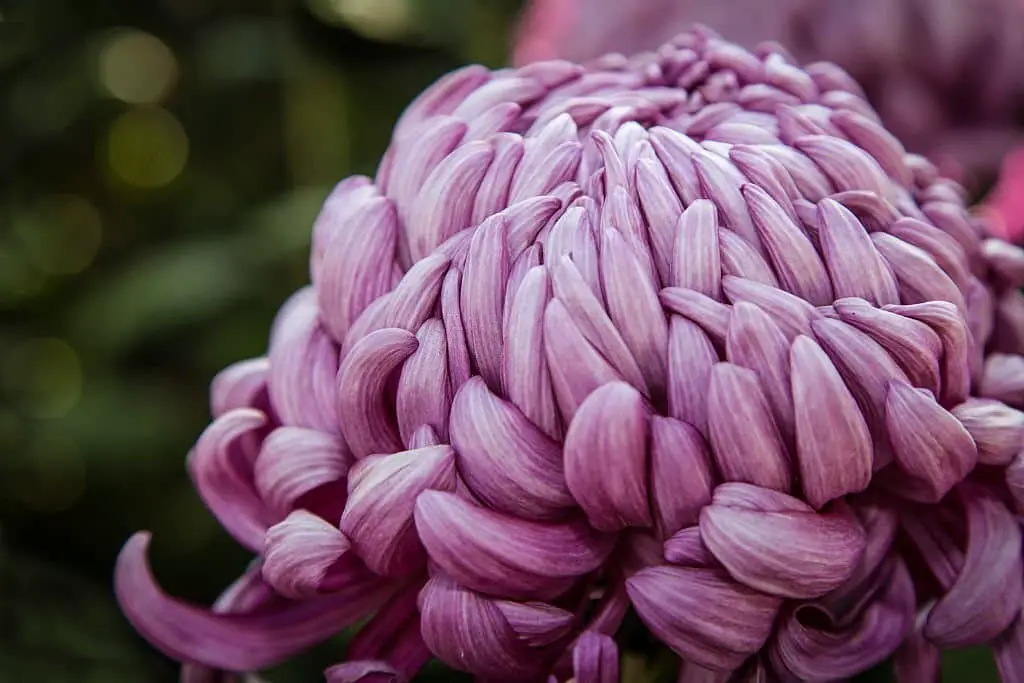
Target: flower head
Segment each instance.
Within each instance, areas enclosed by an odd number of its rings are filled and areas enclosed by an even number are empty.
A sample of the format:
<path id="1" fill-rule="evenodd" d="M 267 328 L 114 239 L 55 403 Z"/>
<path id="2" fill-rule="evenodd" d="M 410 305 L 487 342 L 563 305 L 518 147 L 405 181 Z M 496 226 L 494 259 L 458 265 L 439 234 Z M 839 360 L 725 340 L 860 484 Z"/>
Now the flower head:
<path id="1" fill-rule="evenodd" d="M 367 618 L 329 682 L 409 679 L 432 657 L 489 680 L 616 681 L 619 632 L 632 609 L 656 642 L 682 657 L 681 680 L 726 680 L 732 672 L 807 681 L 842 680 L 899 652 L 900 670 L 917 676 L 941 648 L 992 643 L 1007 681 L 1018 681 L 1023 638 L 1021 532 L 1011 506 L 1024 503 L 1024 251 L 996 238 L 964 208 L 964 191 L 888 133 L 849 76 L 831 63 L 800 68 L 770 47 L 753 54 L 700 28 L 633 60 L 610 57 L 588 68 L 556 60 L 495 72 L 470 66 L 433 84 L 402 116 L 376 178 L 347 178 L 329 196 L 313 229 L 310 285 L 285 303 L 271 331 L 267 357 L 232 365 L 212 382 L 212 422 L 189 455 L 189 469 L 204 502 L 233 536 L 259 559 L 210 611 L 181 603 L 160 591 L 146 563 L 147 534 L 130 539 L 117 564 L 116 591 L 127 616 L 158 649 L 190 664 L 188 671 L 258 671 Z"/>
<path id="2" fill-rule="evenodd" d="M 841 65 L 860 83 L 885 124 L 911 151 L 926 154 L 948 173 L 994 173 L 1007 148 L 1024 140 L 1024 82 L 1016 74 L 1024 53 L 1024 4 L 1017 0 L 959 0 L 951 3 L 926 0 L 692 0 L 531 0 L 518 33 L 515 54 L 517 64 L 556 57 L 586 62 L 612 51 L 631 54 L 661 43 L 694 22 L 706 23 L 728 39 L 751 49 L 767 39 L 780 42 L 801 63 L 824 59 Z"/>

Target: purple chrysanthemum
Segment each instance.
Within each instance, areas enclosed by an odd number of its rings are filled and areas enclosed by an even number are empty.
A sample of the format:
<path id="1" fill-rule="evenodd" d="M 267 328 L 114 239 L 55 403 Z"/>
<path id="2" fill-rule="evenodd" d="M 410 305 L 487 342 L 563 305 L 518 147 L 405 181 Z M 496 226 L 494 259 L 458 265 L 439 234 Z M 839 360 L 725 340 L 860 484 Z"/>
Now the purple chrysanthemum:
<path id="1" fill-rule="evenodd" d="M 767 39 L 781 42 L 801 63 L 822 59 L 839 64 L 861 84 L 884 123 L 912 151 L 926 154 L 949 170 L 994 173 L 1007 147 L 1024 141 L 1024 80 L 1019 75 L 1024 53 L 1024 2 L 1017 0 L 531 0 L 517 38 L 516 55 L 517 63 L 556 58 L 585 61 L 615 50 L 630 54 L 659 44 L 693 22 L 703 22 L 748 49 Z"/>
<path id="2" fill-rule="evenodd" d="M 1024 573 L 1016 507 L 1024 498 L 1024 251 L 989 235 L 987 224 L 966 212 L 963 190 L 887 133 L 853 81 L 834 64 L 798 68 L 770 47 L 753 54 L 697 28 L 652 53 L 586 68 L 558 60 L 494 72 L 470 66 L 432 85 L 403 115 L 376 178 L 347 178 L 329 196 L 312 234 L 311 285 L 285 303 L 271 331 L 268 356 L 226 368 L 212 384 L 212 422 L 188 459 L 201 498 L 231 534 L 260 559 L 211 611 L 163 595 L 147 566 L 148 534 L 130 539 L 117 563 L 116 590 L 126 615 L 157 648 L 187 663 L 186 680 L 269 666 L 369 616 L 330 682 L 410 679 L 431 657 L 492 682 L 575 678 L 577 683 L 618 681 L 617 631 L 631 609 L 658 641 L 682 657 L 681 681 L 771 680 L 828 681 L 847 678 L 895 654 L 903 681 L 929 675 L 942 648 L 992 644 L 1006 683 L 1024 682 Z"/>

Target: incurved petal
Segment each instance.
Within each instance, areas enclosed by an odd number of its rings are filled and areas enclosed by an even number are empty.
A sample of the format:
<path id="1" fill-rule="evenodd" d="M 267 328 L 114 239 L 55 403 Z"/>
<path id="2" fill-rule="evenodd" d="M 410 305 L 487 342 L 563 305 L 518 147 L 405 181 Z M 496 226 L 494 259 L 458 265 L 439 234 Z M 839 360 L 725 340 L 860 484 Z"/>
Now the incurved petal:
<path id="1" fill-rule="evenodd" d="M 150 538 L 149 533 L 139 532 L 128 541 L 119 555 L 115 569 L 115 592 L 122 610 L 131 623 L 152 645 L 171 658 L 231 671 L 252 671 L 275 665 L 296 653 L 323 641 L 362 618 L 385 602 L 394 589 L 369 572 L 357 573 L 337 593 L 314 600 L 284 603 L 274 608 L 245 615 L 219 614 L 183 602 L 166 595 L 157 584 L 148 563 L 147 554 Z"/>
<path id="2" fill-rule="evenodd" d="M 545 600 L 559 596 L 580 577 L 600 567 L 612 549 L 614 537 L 596 533 L 583 521 L 555 524 L 545 524 L 522 520 L 479 507 L 451 493 L 426 491 L 417 498 L 415 515 L 416 527 L 431 559 L 453 578 L 470 589 L 500 597 Z"/>
<path id="3" fill-rule="evenodd" d="M 577 641 L 573 651 L 573 670 L 576 683 L 619 683 L 619 652 L 618 647 L 614 640 L 608 636 L 591 631 L 587 631 L 581 635 Z"/>
<path id="4" fill-rule="evenodd" d="M 264 439 L 260 453 L 255 462 L 253 471 L 256 489 L 269 509 L 282 518 L 294 509 L 302 497 L 325 485 L 342 482 L 353 460 L 352 456 L 343 440 L 338 435 L 297 427 L 278 427 Z"/>
<path id="5" fill-rule="evenodd" d="M 188 457 L 187 468 L 201 499 L 222 525 L 240 544 L 255 552 L 262 550 L 264 535 L 270 523 L 270 517 L 254 486 L 252 475 L 254 449 L 245 448 L 245 440 L 259 433 L 266 426 L 266 416 L 256 409 L 242 408 L 225 413 L 206 428 Z"/>
<path id="6" fill-rule="evenodd" d="M 450 419 L 451 440 L 457 454 L 460 474 L 476 496 L 493 508 L 522 518 L 539 520 L 563 517 L 576 505 L 567 485 L 560 446 L 538 429 L 513 405 L 493 394 L 481 377 L 474 377 L 461 388 L 453 401 Z"/>
<path id="7" fill-rule="evenodd" d="M 220 371 L 211 383 L 210 391 L 211 413 L 215 419 L 236 408 L 254 408 L 266 411 L 268 398 L 267 391 L 267 379 L 269 371 L 269 360 L 264 357 L 237 362 Z"/>
<path id="8" fill-rule="evenodd" d="M 360 461 L 351 471 L 349 479 L 349 495 L 340 523 L 340 529 L 351 539 L 354 549 L 372 571 L 380 575 L 389 577 L 406 575 L 421 568 L 426 559 L 414 527 L 413 510 L 418 495 L 427 490 L 455 491 L 456 482 L 455 455 L 450 446 L 438 445 L 387 455 L 370 456 Z"/>
<path id="9" fill-rule="evenodd" d="M 289 515 L 286 519 L 270 528 L 267 533 L 262 572 L 264 579 L 282 595 L 294 599 L 305 599 L 313 597 L 321 591 L 328 578 L 328 573 L 350 548 L 349 540 L 336 528 L 318 516 L 303 510 L 297 510 Z"/>

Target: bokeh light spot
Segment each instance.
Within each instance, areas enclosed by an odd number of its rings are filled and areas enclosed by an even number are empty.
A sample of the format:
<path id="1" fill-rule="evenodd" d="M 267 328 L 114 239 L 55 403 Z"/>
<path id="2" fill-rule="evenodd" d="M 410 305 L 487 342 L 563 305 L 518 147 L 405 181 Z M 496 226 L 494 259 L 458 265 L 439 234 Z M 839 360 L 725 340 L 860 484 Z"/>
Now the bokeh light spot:
<path id="1" fill-rule="evenodd" d="M 134 187 L 154 189 L 168 185 L 181 173 L 188 161 L 189 143 L 186 132 L 177 119 L 168 111 L 154 107 L 140 107 L 124 112 L 111 126 L 107 140 L 107 161 L 114 174 L 125 183 Z"/>
<path id="2" fill-rule="evenodd" d="M 413 23 L 413 11 L 408 0 L 310 0 L 309 5 L 312 12 L 326 23 L 347 25 L 355 31 L 372 38 L 382 40 L 392 40 L 409 33 Z"/>
<path id="3" fill-rule="evenodd" d="M 99 249 L 102 235 L 102 220 L 98 211 L 88 200 L 76 195 L 50 195 L 43 198 L 33 211 L 26 213 L 17 224 L 17 230 L 29 260 L 42 271 L 49 274 L 66 275 L 78 273 L 86 269 L 93 261 Z"/>
<path id="4" fill-rule="evenodd" d="M 114 33 L 102 47 L 99 57 L 99 77 L 102 84 L 113 97 L 132 104 L 153 104 L 161 101 L 170 93 L 177 81 L 178 69 L 174 55 L 168 46 L 155 36 L 135 29 L 122 29 Z"/>
<path id="5" fill-rule="evenodd" d="M 45 276 L 25 259 L 23 255 L 14 249 L 0 245 L 0 306 L 7 308 L 15 307 L 23 303 L 42 289 L 46 281 Z"/>
<path id="6" fill-rule="evenodd" d="M 52 338 L 27 339 L 5 353 L 1 370 L 4 390 L 14 396 L 16 405 L 25 413 L 33 417 L 42 418 L 60 417 L 68 413 L 77 403 L 81 395 L 82 383 L 82 370 L 78 355 L 74 349 L 63 340 Z"/>

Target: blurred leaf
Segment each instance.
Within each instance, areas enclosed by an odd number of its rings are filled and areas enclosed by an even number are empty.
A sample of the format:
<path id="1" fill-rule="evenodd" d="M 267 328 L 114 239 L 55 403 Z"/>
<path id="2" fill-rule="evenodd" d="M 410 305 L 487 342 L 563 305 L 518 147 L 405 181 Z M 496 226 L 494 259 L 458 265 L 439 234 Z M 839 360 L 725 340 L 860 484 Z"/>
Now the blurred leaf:
<path id="1" fill-rule="evenodd" d="M 103 281 L 85 295 L 72 312 L 72 326 L 77 338 L 108 351 L 117 351 L 186 324 L 209 318 L 243 296 L 253 275 L 238 267 L 237 256 L 232 241 L 222 238 L 166 246 L 158 252 L 138 257 L 122 271 Z"/>

